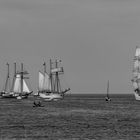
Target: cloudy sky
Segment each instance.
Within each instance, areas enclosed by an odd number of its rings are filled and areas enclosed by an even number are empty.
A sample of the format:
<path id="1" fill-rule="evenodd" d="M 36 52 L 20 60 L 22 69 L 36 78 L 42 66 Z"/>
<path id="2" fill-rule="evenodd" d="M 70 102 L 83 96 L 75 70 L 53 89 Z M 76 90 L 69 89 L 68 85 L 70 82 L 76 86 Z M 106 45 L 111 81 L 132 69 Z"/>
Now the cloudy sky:
<path id="1" fill-rule="evenodd" d="M 106 92 L 107 80 L 110 80 L 110 92 L 115 93 L 132 93 L 132 87 L 130 81 L 132 77 L 133 58 L 136 45 L 140 45 L 140 0 L 64 0 L 1 0 L 0 3 L 0 87 L 2 88 L 5 81 L 6 73 L 6 63 L 10 62 L 11 77 L 13 73 L 13 63 L 17 62 L 19 66 L 22 61 L 25 67 L 30 73 L 30 84 L 33 90 L 36 91 L 38 84 L 38 71 L 42 69 L 43 60 L 49 65 L 49 59 L 61 59 L 64 67 L 65 73 L 64 77 L 67 84 L 71 89 L 72 93 L 101 93 Z"/>

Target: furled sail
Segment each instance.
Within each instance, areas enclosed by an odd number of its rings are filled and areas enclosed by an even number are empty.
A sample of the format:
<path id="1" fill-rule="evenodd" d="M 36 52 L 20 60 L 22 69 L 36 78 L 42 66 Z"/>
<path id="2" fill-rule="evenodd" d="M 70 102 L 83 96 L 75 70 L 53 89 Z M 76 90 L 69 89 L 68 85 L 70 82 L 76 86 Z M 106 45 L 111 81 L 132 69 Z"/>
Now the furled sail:
<path id="1" fill-rule="evenodd" d="M 51 70 L 51 73 L 61 72 L 65 71 L 63 69 L 63 67 L 58 67 L 60 68 L 55 68 Z"/>

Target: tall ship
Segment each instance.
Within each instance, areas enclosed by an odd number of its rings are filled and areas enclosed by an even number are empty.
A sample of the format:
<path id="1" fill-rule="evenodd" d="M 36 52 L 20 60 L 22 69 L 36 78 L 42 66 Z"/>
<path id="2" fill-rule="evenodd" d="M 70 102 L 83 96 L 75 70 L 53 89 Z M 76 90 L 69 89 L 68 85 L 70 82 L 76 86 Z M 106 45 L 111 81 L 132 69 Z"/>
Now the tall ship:
<path id="1" fill-rule="evenodd" d="M 29 77 L 26 77 L 24 76 L 30 74 L 25 70 L 23 68 L 23 63 L 21 63 L 21 69 L 20 71 L 16 71 L 16 63 L 15 66 L 15 73 L 13 79 L 11 94 L 18 99 L 23 99 L 28 98 L 28 97 L 32 92 L 29 88 L 26 81 L 25 80 L 25 79 L 29 79 Z"/>
<path id="2" fill-rule="evenodd" d="M 13 93 L 11 93 L 11 84 L 9 70 L 9 63 L 5 64 L 7 65 L 7 74 L 5 83 L 3 88 L 1 92 L 1 97 L 4 98 L 15 98 L 13 95 Z"/>
<path id="3" fill-rule="evenodd" d="M 71 88 L 63 89 L 61 85 L 60 75 L 64 74 L 64 72 L 63 67 L 59 67 L 58 64 L 59 63 L 62 61 L 58 60 L 60 61 L 56 60 L 54 63 L 50 58 L 50 69 L 49 74 L 46 69 L 46 65 L 45 61 L 43 65 L 44 67 L 44 72 L 39 71 L 39 80 L 38 91 L 36 95 L 37 95 L 42 98 L 49 101 L 52 100 L 56 100 L 63 99 L 64 96 L 66 92 L 68 92 L 70 89 Z M 52 65 L 55 64 L 55 67 Z"/>
<path id="4" fill-rule="evenodd" d="M 136 100 L 140 100 L 140 47 L 138 46 L 136 46 L 136 49 L 134 59 L 133 73 L 133 77 L 131 81 L 132 81 L 133 86 L 134 90 L 134 95 Z"/>

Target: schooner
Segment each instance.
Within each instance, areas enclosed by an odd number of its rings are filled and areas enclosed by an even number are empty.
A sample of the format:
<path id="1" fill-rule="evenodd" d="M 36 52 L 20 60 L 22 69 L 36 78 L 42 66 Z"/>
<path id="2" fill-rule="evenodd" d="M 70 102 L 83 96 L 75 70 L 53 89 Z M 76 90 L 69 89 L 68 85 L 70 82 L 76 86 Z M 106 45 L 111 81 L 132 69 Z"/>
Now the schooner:
<path id="1" fill-rule="evenodd" d="M 55 66 L 53 69 L 52 65 L 53 63 L 50 58 L 50 71 L 51 72 L 47 73 L 46 69 L 46 65 L 45 61 L 43 65 L 44 67 L 44 72 L 39 71 L 39 78 L 38 93 L 35 95 L 38 95 L 40 97 L 50 101 L 51 100 L 56 100 L 63 99 L 65 93 L 71 89 L 69 88 L 63 90 L 60 83 L 60 79 L 59 76 L 64 73 L 63 67 L 58 67 L 58 63 L 62 61 L 60 61 L 56 60 L 55 62 Z"/>
<path id="2" fill-rule="evenodd" d="M 15 66 L 15 71 L 13 79 L 12 90 L 11 92 L 13 95 L 14 96 L 18 99 L 21 99 L 28 98 L 28 97 L 32 92 L 32 90 L 31 92 L 25 80 L 26 79 L 28 79 L 28 77 L 23 76 L 29 74 L 28 72 L 23 70 L 23 63 L 21 63 L 21 71 L 18 71 L 17 73 L 16 68 L 16 63 Z"/>
<path id="3" fill-rule="evenodd" d="M 138 100 L 140 100 L 140 47 L 136 46 L 136 50 L 134 58 L 133 74 L 132 82 L 134 90 L 135 99 Z"/>

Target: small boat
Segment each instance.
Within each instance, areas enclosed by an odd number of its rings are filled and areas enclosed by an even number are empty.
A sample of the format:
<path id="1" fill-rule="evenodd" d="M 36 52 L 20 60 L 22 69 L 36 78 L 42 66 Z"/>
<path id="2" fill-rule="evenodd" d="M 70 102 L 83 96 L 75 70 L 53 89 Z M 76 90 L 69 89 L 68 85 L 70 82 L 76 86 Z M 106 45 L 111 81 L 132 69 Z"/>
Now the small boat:
<path id="1" fill-rule="evenodd" d="M 38 103 L 34 101 L 33 104 L 34 104 L 33 107 L 44 107 L 44 105 L 42 105 L 40 101 Z"/>
<path id="2" fill-rule="evenodd" d="M 21 63 L 21 71 L 19 71 L 15 73 L 15 77 L 13 81 L 13 87 L 12 92 L 14 96 L 18 99 L 24 99 L 28 98 L 28 96 L 33 92 L 31 91 L 30 90 L 25 80 L 25 79 L 29 79 L 29 77 L 24 77 L 24 75 L 30 74 L 28 72 L 23 70 L 23 63 Z"/>
<path id="3" fill-rule="evenodd" d="M 107 90 L 107 94 L 105 98 L 105 99 L 107 102 L 111 101 L 111 98 L 109 96 L 109 81 L 108 79 Z"/>
<path id="4" fill-rule="evenodd" d="M 70 90 L 70 88 L 64 89 L 62 89 L 60 82 L 59 74 L 60 75 L 62 75 L 64 72 L 63 67 L 58 67 L 58 62 L 62 62 L 57 60 L 55 62 L 55 68 L 52 67 L 53 62 L 50 59 L 50 73 L 48 74 L 46 70 L 46 65 L 45 61 L 43 65 L 44 67 L 44 72 L 39 71 L 39 81 L 38 92 L 35 94 L 42 98 L 46 100 L 47 101 L 56 101 L 64 98 L 65 93 Z"/>
<path id="5" fill-rule="evenodd" d="M 134 90 L 134 95 L 136 100 L 140 100 L 140 47 L 138 46 L 136 46 L 136 49 L 134 59 L 133 75 L 133 77 L 131 81 L 132 81 L 132 83 Z"/>

